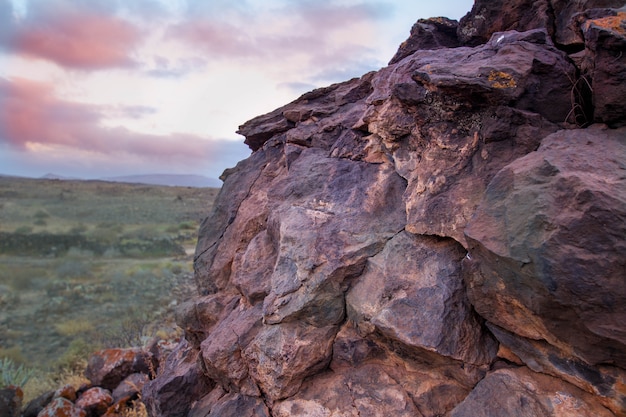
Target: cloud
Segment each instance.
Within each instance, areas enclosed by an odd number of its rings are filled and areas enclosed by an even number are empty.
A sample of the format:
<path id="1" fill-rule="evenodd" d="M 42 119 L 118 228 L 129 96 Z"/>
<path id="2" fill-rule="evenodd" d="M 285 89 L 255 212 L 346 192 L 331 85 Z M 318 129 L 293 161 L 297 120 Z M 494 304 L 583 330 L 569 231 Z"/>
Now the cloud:
<path id="1" fill-rule="evenodd" d="M 9 80 L 0 79 L 0 143 L 8 144 L 13 148 L 28 152 L 62 150 L 86 153 L 112 158 L 133 156 L 150 163 L 157 162 L 182 167 L 200 166 L 216 162 L 225 158 L 236 161 L 246 156 L 242 151 L 242 147 L 230 140 L 216 140 L 191 134 L 179 133 L 159 135 L 135 132 L 123 127 L 103 127 L 103 121 L 110 116 L 142 117 L 155 111 L 151 108 L 138 106 L 103 106 L 66 101 L 57 98 L 51 85 L 17 78 Z"/>
<path id="2" fill-rule="evenodd" d="M 5 48 L 14 53 L 20 55 L 48 60 L 66 68 L 90 70 L 119 67 L 131 67 L 137 65 L 132 55 L 143 39 L 144 35 L 140 29 L 128 21 L 115 15 L 114 11 L 98 6 L 98 2 L 91 3 L 89 7 L 72 7 L 62 2 L 51 2 L 47 4 L 34 1 L 27 9 L 27 13 L 20 17 L 14 15 L 10 22 L 4 22 L 6 17 L 2 18 L 4 23 L 10 25 L 0 33 L 0 40 Z M 0 8 L 9 10 L 10 6 L 4 4 Z"/>
<path id="3" fill-rule="evenodd" d="M 194 14 L 189 16 L 184 20 L 170 26 L 165 35 L 165 40 L 179 42 L 205 54 L 212 60 L 239 60 L 245 63 L 260 63 L 271 65 L 277 63 L 285 67 L 299 58 L 301 66 L 316 65 L 335 65 L 355 59 L 359 56 L 373 53 L 373 48 L 367 48 L 368 38 L 375 36 L 374 24 L 382 19 L 388 18 L 393 7 L 387 3 L 370 3 L 342 4 L 327 0 L 317 1 L 284 2 L 275 6 L 258 9 L 229 8 L 220 14 L 212 13 L 213 9 L 203 9 L 193 8 Z"/>

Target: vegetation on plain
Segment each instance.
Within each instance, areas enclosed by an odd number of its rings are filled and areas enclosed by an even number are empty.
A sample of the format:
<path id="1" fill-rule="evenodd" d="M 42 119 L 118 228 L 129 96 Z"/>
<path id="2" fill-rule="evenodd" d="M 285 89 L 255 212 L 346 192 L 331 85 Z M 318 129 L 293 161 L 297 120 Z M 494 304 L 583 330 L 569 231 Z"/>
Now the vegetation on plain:
<path id="1" fill-rule="evenodd" d="M 85 380 L 82 375 L 89 354 L 101 348 L 141 346 L 152 338 L 175 339 L 182 333 L 174 321 L 175 306 L 193 294 L 192 259 L 200 223 L 210 210 L 219 189 L 160 186 L 84 181 L 39 180 L 0 177 L 0 355 L 1 377 L 23 387 L 27 399 L 66 383 L 78 385 Z"/>

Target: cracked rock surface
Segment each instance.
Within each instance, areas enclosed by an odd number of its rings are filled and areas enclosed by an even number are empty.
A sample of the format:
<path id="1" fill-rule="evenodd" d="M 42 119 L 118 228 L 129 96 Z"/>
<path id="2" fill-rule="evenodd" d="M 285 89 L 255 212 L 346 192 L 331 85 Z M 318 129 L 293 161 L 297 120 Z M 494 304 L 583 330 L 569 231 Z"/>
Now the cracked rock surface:
<path id="1" fill-rule="evenodd" d="M 223 175 L 224 184 L 212 211 L 201 227 L 194 264 L 199 295 L 181 306 L 176 319 L 186 335 L 155 379 L 145 385 L 143 398 L 151 416 L 518 416 L 626 416 L 626 131 L 621 79 L 626 78 L 626 62 L 616 51 L 623 45 L 626 21 L 619 5 L 605 1 L 576 2 L 576 7 L 557 1 L 477 2 L 461 23 L 443 19 L 420 20 L 387 68 L 307 93 L 295 101 L 239 126 L 253 154 Z"/>

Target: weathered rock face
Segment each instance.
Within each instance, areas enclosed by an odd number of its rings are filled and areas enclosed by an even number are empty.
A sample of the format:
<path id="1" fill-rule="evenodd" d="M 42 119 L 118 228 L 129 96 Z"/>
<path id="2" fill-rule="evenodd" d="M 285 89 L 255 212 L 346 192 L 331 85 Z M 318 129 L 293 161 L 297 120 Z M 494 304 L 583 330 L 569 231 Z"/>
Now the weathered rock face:
<path id="1" fill-rule="evenodd" d="M 541 415 L 626 416 L 626 262 L 626 138 L 624 105 L 618 98 L 626 66 L 617 51 L 622 47 L 624 16 L 619 10 L 594 8 L 614 6 L 614 2 L 478 2 L 460 24 L 441 18 L 419 21 L 388 67 L 358 78 L 307 93 L 294 102 L 243 124 L 239 130 L 254 153 L 222 176 L 224 184 L 213 211 L 201 227 L 195 258 L 195 276 L 200 295 L 182 306 L 176 319 L 186 336 L 153 381 L 147 383 L 142 393 L 151 416 L 303 416 L 398 415 L 402 416 Z"/>

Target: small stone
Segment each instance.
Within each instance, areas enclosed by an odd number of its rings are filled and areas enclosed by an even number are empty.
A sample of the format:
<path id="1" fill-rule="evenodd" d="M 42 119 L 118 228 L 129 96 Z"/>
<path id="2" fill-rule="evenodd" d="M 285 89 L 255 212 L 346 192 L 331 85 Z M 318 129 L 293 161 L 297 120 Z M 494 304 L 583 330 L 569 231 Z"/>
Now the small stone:
<path id="1" fill-rule="evenodd" d="M 88 417 L 98 417 L 104 413 L 109 407 L 114 402 L 110 392 L 100 387 L 94 387 L 83 393 L 78 399 L 75 404 L 78 407 L 86 411 Z"/>
<path id="2" fill-rule="evenodd" d="M 97 352 L 92 355 L 89 360 L 85 375 L 95 386 L 100 386 L 106 389 L 112 390 L 116 388 L 122 380 L 134 373 L 144 373 L 149 375 L 156 367 L 151 353 L 147 352 L 140 348 L 129 348 L 127 349 L 108 349 Z"/>
<path id="3" fill-rule="evenodd" d="M 142 390 L 144 385 L 149 381 L 149 377 L 145 374 L 141 373 L 136 373 L 130 375 L 123 380 L 115 389 L 112 393 L 113 402 L 117 402 L 121 399 L 127 397 L 133 398 L 140 394 Z"/>
<path id="4" fill-rule="evenodd" d="M 80 408 L 75 406 L 72 402 L 64 398 L 60 397 L 52 400 L 36 417 L 89 417 L 86 411 Z"/>

